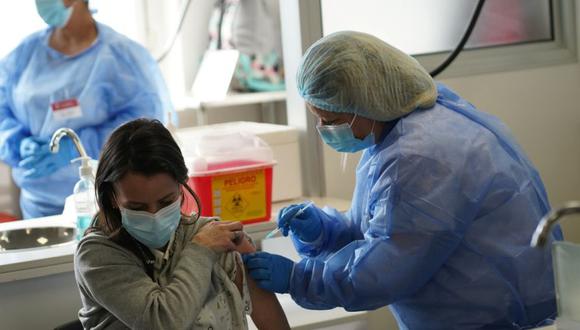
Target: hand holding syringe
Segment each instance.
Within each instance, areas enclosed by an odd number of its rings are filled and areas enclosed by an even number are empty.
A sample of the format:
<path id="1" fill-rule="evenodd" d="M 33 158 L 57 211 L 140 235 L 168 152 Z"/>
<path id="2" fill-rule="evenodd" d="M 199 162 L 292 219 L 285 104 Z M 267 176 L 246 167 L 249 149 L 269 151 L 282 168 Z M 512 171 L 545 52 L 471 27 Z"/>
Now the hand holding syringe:
<path id="1" fill-rule="evenodd" d="M 301 215 L 311 206 L 315 203 L 313 202 L 312 201 L 308 203 L 297 212 L 294 214 L 293 218 L 299 217 Z M 279 227 L 269 232 L 265 237 L 265 239 L 271 238 L 278 234 L 282 229 L 284 227 Z"/>

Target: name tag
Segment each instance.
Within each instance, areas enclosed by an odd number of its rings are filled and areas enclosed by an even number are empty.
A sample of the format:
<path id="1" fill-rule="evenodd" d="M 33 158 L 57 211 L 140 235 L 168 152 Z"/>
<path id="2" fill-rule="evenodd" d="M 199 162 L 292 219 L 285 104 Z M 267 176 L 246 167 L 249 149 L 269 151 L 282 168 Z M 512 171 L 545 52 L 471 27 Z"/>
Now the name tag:
<path id="1" fill-rule="evenodd" d="M 82 110 L 79 103 L 77 99 L 66 99 L 68 100 L 63 100 L 52 103 L 51 106 L 52 114 L 54 118 L 60 120 L 78 118 L 82 116 Z"/>

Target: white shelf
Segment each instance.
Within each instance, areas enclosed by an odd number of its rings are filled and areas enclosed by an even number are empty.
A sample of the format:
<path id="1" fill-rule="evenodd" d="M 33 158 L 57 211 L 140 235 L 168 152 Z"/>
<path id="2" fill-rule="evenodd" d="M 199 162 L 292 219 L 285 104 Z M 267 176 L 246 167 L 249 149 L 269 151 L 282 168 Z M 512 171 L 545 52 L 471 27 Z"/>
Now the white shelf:
<path id="1" fill-rule="evenodd" d="M 259 104 L 284 101 L 286 98 L 286 91 L 276 91 L 274 92 L 239 93 L 228 94 L 223 100 L 207 101 L 202 102 L 190 95 L 187 95 L 177 99 L 174 103 L 177 111 L 183 111 L 195 109 L 206 109 L 254 104 Z"/>

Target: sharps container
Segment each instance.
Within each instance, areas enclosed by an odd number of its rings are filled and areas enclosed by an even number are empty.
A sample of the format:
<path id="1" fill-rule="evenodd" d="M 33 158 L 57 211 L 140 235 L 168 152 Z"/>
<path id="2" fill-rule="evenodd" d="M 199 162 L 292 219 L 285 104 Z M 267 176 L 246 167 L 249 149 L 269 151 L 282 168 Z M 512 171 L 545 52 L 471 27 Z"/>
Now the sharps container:
<path id="1" fill-rule="evenodd" d="M 240 221 L 244 223 L 255 223 L 269 220 L 271 215 L 272 187 L 272 174 L 275 163 L 271 148 L 260 138 L 251 134 L 243 132 L 211 132 L 200 136 L 195 142 L 194 155 L 185 159 L 189 172 L 189 184 L 199 197 L 201 201 L 201 216 L 212 216 L 219 217 L 225 221 Z M 186 193 L 186 200 L 185 207 L 193 205 L 191 196 Z"/>

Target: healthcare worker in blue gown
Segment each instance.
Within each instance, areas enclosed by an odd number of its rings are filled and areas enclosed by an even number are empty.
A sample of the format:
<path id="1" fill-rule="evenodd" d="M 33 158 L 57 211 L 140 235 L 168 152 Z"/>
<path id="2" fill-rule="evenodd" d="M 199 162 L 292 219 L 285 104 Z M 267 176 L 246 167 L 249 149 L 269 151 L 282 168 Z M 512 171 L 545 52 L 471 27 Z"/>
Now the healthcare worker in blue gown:
<path id="1" fill-rule="evenodd" d="M 298 71 L 297 86 L 309 109 L 319 120 L 318 130 L 323 141 L 340 152 L 364 151 L 356 172 L 356 185 L 350 210 L 343 214 L 329 208 L 309 207 L 298 213 L 305 205 L 293 205 L 281 210 L 277 224 L 291 239 L 303 259 L 296 264 L 284 257 L 261 252 L 244 257 L 251 275 L 262 288 L 281 293 L 289 293 L 299 305 L 312 309 L 328 309 L 341 306 L 350 311 L 371 310 L 389 304 L 401 329 L 523 329 L 549 323 L 556 313 L 554 283 L 550 251 L 530 248 L 530 239 L 540 219 L 550 208 L 545 188 L 536 170 L 504 125 L 496 118 L 478 110 L 447 87 L 434 81 L 414 59 L 373 36 L 355 32 L 340 32 L 325 37 L 311 46 L 304 56 Z M 563 239 L 558 227 L 552 234 L 551 240 Z"/>
<path id="2" fill-rule="evenodd" d="M 56 154 L 49 153 L 48 144 L 52 134 L 60 127 L 69 127 L 76 131 L 90 156 L 97 160 L 101 148 L 110 133 L 122 123 L 140 117 L 146 117 L 164 120 L 165 113 L 172 109 L 168 93 L 157 64 L 145 48 L 103 24 L 94 21 L 87 2 L 78 0 L 36 0 L 37 11 L 50 28 L 29 36 L 14 50 L 0 61 L 0 160 L 11 166 L 14 180 L 21 189 L 20 202 L 24 218 L 30 218 L 62 213 L 65 198 L 72 193 L 74 184 L 78 179 L 78 164 L 70 164 L 71 160 L 80 157 L 69 138 L 61 139 L 61 151 Z"/>

